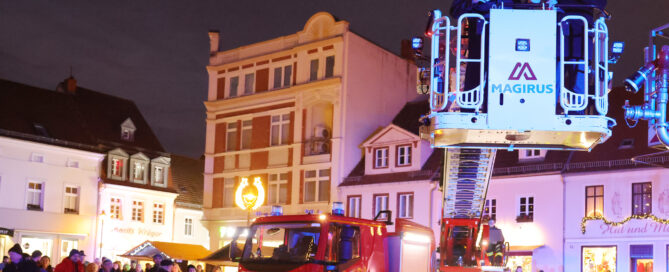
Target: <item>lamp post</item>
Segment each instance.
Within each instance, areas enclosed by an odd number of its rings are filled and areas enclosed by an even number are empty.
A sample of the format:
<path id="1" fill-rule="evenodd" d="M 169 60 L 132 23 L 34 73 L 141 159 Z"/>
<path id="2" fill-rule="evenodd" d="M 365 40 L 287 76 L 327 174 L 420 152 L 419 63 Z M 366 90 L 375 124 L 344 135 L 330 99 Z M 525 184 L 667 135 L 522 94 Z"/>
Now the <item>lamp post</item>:
<path id="1" fill-rule="evenodd" d="M 243 177 L 241 182 L 235 193 L 235 201 L 238 207 L 242 209 L 247 211 L 247 226 L 250 225 L 250 215 L 252 210 L 255 210 L 260 207 L 264 203 L 265 199 L 265 191 L 262 185 L 260 177 L 255 177 L 252 186 L 256 188 L 255 193 L 247 188 L 251 186 L 247 177 Z"/>
<path id="2" fill-rule="evenodd" d="M 102 256 L 103 239 L 104 229 L 104 220 L 106 217 L 107 216 L 105 211 L 103 209 L 99 215 L 99 216 L 101 220 L 101 232 L 99 249 L 100 249 L 99 257 L 101 260 Z"/>

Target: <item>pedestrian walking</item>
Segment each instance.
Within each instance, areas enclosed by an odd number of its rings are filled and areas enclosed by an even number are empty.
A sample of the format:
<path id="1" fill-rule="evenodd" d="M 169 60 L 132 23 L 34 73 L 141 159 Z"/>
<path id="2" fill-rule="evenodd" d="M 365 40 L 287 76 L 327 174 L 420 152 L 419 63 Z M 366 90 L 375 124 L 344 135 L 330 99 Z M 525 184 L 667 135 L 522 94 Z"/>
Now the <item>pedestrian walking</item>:
<path id="1" fill-rule="evenodd" d="M 161 254 L 155 254 L 153 257 L 154 264 L 151 268 L 146 270 L 146 272 L 158 272 L 158 271 L 160 268 L 163 258 Z"/>

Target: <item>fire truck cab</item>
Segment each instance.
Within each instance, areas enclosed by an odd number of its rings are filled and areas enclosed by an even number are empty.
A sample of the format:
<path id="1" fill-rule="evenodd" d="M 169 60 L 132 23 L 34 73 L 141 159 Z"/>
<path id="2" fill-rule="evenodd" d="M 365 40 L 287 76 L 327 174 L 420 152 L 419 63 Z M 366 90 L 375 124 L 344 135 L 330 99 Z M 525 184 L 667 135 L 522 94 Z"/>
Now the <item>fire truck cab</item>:
<path id="1" fill-rule="evenodd" d="M 393 218 L 388 211 L 383 212 L 385 221 L 377 221 L 344 216 L 342 211 L 329 214 L 276 215 L 256 218 L 246 234 L 233 241 L 233 245 L 244 245 L 238 255 L 232 256 L 234 260 L 239 262 L 239 271 L 398 271 L 432 271 L 435 246 L 434 234 L 431 229 L 403 219 L 397 219 L 394 233 L 388 232 L 387 227 L 391 222 L 386 218 Z"/>

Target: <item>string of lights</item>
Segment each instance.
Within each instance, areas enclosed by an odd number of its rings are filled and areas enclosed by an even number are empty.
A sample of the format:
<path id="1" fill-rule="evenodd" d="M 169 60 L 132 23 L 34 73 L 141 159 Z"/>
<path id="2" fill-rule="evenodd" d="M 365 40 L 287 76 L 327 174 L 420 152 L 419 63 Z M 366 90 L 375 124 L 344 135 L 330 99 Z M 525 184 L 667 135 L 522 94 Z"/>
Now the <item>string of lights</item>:
<path id="1" fill-rule="evenodd" d="M 587 221 L 596 220 L 602 220 L 605 224 L 610 225 L 616 227 L 628 222 L 633 219 L 650 219 L 658 223 L 665 224 L 669 224 L 669 219 L 665 219 L 659 218 L 652 214 L 645 214 L 641 215 L 632 215 L 622 220 L 623 221 L 615 222 L 611 221 L 600 215 L 583 217 L 581 223 L 581 230 L 584 235 L 586 231 L 586 225 Z"/>

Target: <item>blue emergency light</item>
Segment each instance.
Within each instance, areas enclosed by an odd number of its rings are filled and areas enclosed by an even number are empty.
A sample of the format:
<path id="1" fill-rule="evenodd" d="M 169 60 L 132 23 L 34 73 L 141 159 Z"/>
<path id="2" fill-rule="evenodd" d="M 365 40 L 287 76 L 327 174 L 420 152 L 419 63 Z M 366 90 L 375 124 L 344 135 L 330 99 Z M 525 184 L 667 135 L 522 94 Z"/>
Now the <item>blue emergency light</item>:
<path id="1" fill-rule="evenodd" d="M 344 216 L 345 213 L 344 206 L 342 202 L 333 202 L 332 213 L 333 215 Z"/>
<path id="2" fill-rule="evenodd" d="M 282 206 L 277 205 L 273 205 L 271 208 L 271 216 L 278 216 L 283 215 L 283 210 Z"/>
<path id="3" fill-rule="evenodd" d="M 423 48 L 423 39 L 419 37 L 413 37 L 411 41 L 412 48 L 415 50 L 418 50 Z"/>
<path id="4" fill-rule="evenodd" d="M 614 54 L 622 54 L 624 50 L 624 47 L 625 43 L 623 42 L 613 42 L 612 48 L 611 51 Z"/>

